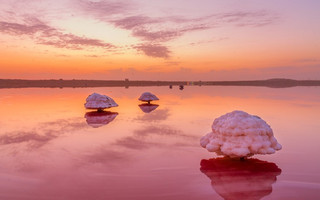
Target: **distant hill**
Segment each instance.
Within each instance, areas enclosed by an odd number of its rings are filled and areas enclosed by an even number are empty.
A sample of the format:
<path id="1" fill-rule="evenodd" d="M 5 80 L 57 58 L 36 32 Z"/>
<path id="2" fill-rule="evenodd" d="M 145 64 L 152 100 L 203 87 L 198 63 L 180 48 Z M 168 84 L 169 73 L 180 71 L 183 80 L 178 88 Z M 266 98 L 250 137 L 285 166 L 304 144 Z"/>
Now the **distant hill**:
<path id="1" fill-rule="evenodd" d="M 187 82 L 179 81 L 140 81 L 118 80 L 74 80 L 76 79 L 70 80 L 57 79 L 43 80 L 34 80 L 12 79 L 0 79 L 0 88 L 55 88 L 72 87 L 76 88 L 81 87 L 118 87 L 141 86 L 155 86 L 178 85 L 187 85 Z"/>
<path id="2" fill-rule="evenodd" d="M 294 87 L 297 86 L 320 86 L 320 80 L 301 80 L 287 79 L 279 78 L 275 78 L 273 79 L 262 80 L 242 81 L 213 81 L 201 82 L 202 85 L 211 85 L 230 86 L 260 86 L 276 88 Z"/>
<path id="3" fill-rule="evenodd" d="M 76 88 L 81 87 L 131 87 L 154 86 L 184 85 L 213 86 L 259 86 L 276 88 L 280 88 L 300 86 L 320 86 L 320 80 L 295 80 L 291 79 L 273 78 L 275 79 L 261 80 L 235 81 L 140 81 L 136 80 L 132 81 L 126 80 L 69 80 L 58 79 L 42 80 L 34 80 L 12 79 L 0 79 L 0 88 L 55 88 L 72 87 Z"/>

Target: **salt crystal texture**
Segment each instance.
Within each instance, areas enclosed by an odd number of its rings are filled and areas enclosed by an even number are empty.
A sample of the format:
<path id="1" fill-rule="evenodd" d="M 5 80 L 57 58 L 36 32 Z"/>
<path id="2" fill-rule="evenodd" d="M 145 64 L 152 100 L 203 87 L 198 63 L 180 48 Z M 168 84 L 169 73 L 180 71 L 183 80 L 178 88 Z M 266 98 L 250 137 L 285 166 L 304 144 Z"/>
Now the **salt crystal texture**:
<path id="1" fill-rule="evenodd" d="M 207 149 L 208 151 L 217 153 L 218 155 L 222 155 L 234 158 L 235 157 L 247 157 L 251 156 L 255 154 L 272 154 L 276 151 L 281 149 L 282 147 L 277 141 L 275 137 L 273 136 L 273 132 L 269 125 L 263 120 L 260 117 L 252 115 L 242 111 L 233 111 L 222 116 L 214 120 L 212 127 L 212 131 L 201 138 L 200 141 L 201 146 Z"/>
<path id="2" fill-rule="evenodd" d="M 149 102 L 154 100 L 158 100 L 160 99 L 153 94 L 149 92 L 144 92 L 139 98 L 140 101 L 144 101 L 149 103 Z"/>
<path id="3" fill-rule="evenodd" d="M 119 105 L 111 98 L 105 95 L 103 95 L 96 93 L 92 93 L 94 94 L 89 95 L 86 100 L 86 103 L 84 104 L 85 108 L 90 109 L 96 109 L 101 110 L 106 108 L 115 107 Z"/>

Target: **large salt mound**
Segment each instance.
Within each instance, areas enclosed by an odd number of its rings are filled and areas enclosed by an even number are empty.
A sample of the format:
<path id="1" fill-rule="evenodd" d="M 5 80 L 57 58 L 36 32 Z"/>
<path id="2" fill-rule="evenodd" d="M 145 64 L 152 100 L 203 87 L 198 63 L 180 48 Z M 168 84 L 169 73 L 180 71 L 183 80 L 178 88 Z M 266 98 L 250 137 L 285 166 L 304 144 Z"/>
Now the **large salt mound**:
<path id="1" fill-rule="evenodd" d="M 219 155 L 222 155 L 232 157 L 246 157 L 251 156 L 255 154 L 273 154 L 276 150 L 280 150 L 282 148 L 273 135 L 273 131 L 267 123 L 259 117 L 252 115 L 242 111 L 233 111 L 222 116 L 214 120 L 212 127 L 212 132 L 209 133 L 201 138 L 200 141 L 201 146 L 205 148 L 211 152 L 215 152 Z"/>

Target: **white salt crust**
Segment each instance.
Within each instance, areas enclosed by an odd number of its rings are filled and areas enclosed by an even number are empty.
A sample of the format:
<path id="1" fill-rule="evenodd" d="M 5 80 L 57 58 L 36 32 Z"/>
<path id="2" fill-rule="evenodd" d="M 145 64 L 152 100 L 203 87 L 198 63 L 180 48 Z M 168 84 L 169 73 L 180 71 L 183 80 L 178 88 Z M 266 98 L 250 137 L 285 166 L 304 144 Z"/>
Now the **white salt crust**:
<path id="1" fill-rule="evenodd" d="M 272 154 L 276 151 L 281 149 L 282 147 L 277 141 L 273 134 L 271 127 L 263 120 L 260 117 L 252 115 L 242 111 L 233 111 L 222 116 L 214 120 L 212 127 L 212 131 L 201 138 L 200 141 L 201 146 L 207 149 L 208 151 L 217 153 L 218 155 L 222 155 L 230 157 L 247 157 L 251 156 L 255 154 Z"/>
<path id="2" fill-rule="evenodd" d="M 149 101 L 159 100 L 159 98 L 153 94 L 149 92 L 144 92 L 139 98 L 140 101 L 151 102 Z"/>
<path id="3" fill-rule="evenodd" d="M 115 107 L 119 105 L 111 98 L 105 95 L 102 95 L 97 93 L 93 93 L 87 97 L 86 102 L 84 105 L 86 109 L 103 109 L 113 107 Z"/>

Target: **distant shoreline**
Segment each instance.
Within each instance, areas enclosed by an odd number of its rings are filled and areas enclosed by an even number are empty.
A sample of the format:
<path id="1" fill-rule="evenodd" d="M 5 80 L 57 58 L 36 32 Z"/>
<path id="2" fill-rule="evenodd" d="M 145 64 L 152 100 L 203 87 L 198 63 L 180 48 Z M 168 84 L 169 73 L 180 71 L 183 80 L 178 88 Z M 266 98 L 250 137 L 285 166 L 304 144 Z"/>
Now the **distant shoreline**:
<path id="1" fill-rule="evenodd" d="M 42 80 L 35 80 L 13 79 L 0 79 L 0 89 L 9 88 L 71 88 L 102 87 L 135 87 L 158 86 L 222 86 L 255 86 L 277 88 L 281 88 L 301 86 L 320 86 L 320 80 L 303 80 L 285 79 L 277 78 L 279 79 L 257 80 L 235 81 L 153 81 L 125 80 L 75 80 L 77 79 L 69 80 L 58 79 Z"/>

